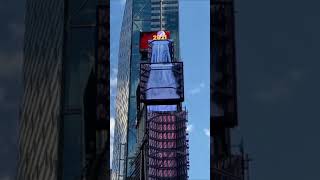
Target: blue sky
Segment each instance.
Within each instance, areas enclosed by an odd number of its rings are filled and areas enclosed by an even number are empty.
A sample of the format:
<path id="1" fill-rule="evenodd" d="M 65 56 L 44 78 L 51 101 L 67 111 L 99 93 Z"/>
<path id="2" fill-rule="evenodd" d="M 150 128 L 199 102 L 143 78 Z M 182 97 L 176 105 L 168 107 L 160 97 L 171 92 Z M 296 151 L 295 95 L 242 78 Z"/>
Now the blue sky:
<path id="1" fill-rule="evenodd" d="M 210 29 L 209 24 L 210 19 L 209 0 L 180 0 L 180 46 L 181 56 L 184 63 L 185 83 L 185 105 L 188 111 L 188 123 L 190 154 L 190 167 L 189 174 L 190 180 L 202 180 L 210 179 L 210 162 L 209 129 L 210 125 L 209 121 L 210 109 L 209 86 L 210 60 L 209 47 L 210 49 L 209 32 Z M 125 1 L 126 0 L 111 0 L 110 16 L 111 18 L 110 48 L 111 62 L 111 77 L 110 81 L 111 87 L 111 133 L 113 133 L 115 112 L 115 102 L 117 78 L 116 79 L 117 71 L 119 39 Z"/>

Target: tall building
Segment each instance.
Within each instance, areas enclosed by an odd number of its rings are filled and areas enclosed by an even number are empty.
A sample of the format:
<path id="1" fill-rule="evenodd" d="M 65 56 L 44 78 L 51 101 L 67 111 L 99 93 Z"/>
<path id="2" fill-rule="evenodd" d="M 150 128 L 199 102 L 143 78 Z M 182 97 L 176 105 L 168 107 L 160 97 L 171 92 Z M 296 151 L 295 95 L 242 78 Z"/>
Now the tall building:
<path id="1" fill-rule="evenodd" d="M 175 45 L 175 56 L 180 59 L 179 42 L 179 0 L 162 0 L 161 11 L 162 15 L 162 28 L 165 30 L 170 31 L 170 38 L 176 40 L 174 41 Z M 151 2 L 151 26 L 150 31 L 159 31 L 160 29 L 160 2 L 161 0 L 150 0 Z"/>
<path id="2" fill-rule="evenodd" d="M 138 131 L 137 140 L 138 144 L 135 154 L 136 156 L 131 166 L 133 167 L 129 178 L 135 180 L 142 179 L 154 180 L 161 179 L 177 179 L 184 180 L 188 179 L 188 170 L 189 166 L 188 155 L 188 142 L 186 129 L 187 119 L 187 113 L 185 108 L 182 108 L 182 103 L 184 100 L 184 93 L 183 62 L 174 58 L 174 43 L 169 37 L 169 31 L 159 31 L 154 35 L 152 35 L 152 40 L 148 40 L 148 57 L 145 61 L 140 63 L 140 79 L 139 86 L 137 90 L 137 105 L 138 113 L 136 127 Z M 143 32 L 141 36 L 145 37 Z"/>
<path id="3" fill-rule="evenodd" d="M 123 179 L 131 174 L 133 170 L 132 162 L 134 161 L 137 147 L 137 138 L 136 121 L 138 113 L 137 108 L 137 100 L 136 91 L 138 87 L 139 79 L 139 71 L 141 59 L 147 58 L 140 53 L 139 43 L 140 43 L 140 32 L 160 31 L 160 0 L 127 0 L 125 6 L 120 38 L 118 65 L 118 76 L 116 106 L 116 115 L 114 141 L 113 161 L 112 163 L 113 179 Z M 167 31 L 170 31 L 171 38 L 175 44 L 175 57 L 180 57 L 179 48 L 179 11 L 178 0 L 162 0 L 162 6 L 161 10 L 162 18 L 162 28 Z"/>
<path id="4" fill-rule="evenodd" d="M 246 178 L 248 167 L 248 156 L 244 152 L 242 142 L 237 151 L 232 148 L 232 140 L 230 132 L 238 125 L 237 110 L 237 99 L 236 76 L 235 34 L 234 11 L 234 0 L 211 0 L 210 5 L 211 20 L 210 25 L 210 32 L 211 66 L 210 76 L 211 82 L 211 110 L 210 114 L 211 146 L 210 150 L 211 152 L 211 179 L 218 180 L 245 180 Z"/>
<path id="5" fill-rule="evenodd" d="M 26 5 L 24 50 L 23 67 L 23 82 L 24 92 L 21 107 L 19 126 L 19 156 L 17 180 L 58 180 L 93 179 L 106 177 L 109 167 L 103 168 L 104 174 L 99 174 L 102 170 L 95 170 L 97 163 L 107 164 L 105 153 L 108 149 L 109 121 L 108 89 L 109 63 L 109 52 L 107 48 L 109 40 L 108 13 L 109 1 L 88 0 L 81 3 L 74 0 L 67 1 L 61 0 L 27 0 Z M 98 175 L 92 179 L 90 175 L 94 171 Z M 102 101 L 98 97 L 105 97 Z"/>

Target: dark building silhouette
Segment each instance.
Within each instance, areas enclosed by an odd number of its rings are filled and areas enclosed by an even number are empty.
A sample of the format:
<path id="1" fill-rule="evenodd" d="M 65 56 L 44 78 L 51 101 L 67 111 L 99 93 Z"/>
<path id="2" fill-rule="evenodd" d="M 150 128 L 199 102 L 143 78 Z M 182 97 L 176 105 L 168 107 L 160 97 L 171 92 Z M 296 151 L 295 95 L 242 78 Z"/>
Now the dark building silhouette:
<path id="1" fill-rule="evenodd" d="M 237 111 L 236 74 L 235 42 L 234 13 L 234 4 L 233 0 L 210 0 L 210 7 L 211 19 L 210 26 L 211 70 L 210 74 L 211 82 L 211 102 L 210 115 L 211 155 L 211 179 L 218 180 L 244 180 L 248 174 L 248 156 L 244 152 L 242 143 L 236 152 L 232 148 L 231 137 L 230 135 L 231 129 L 238 125 Z"/>
<path id="2" fill-rule="evenodd" d="M 109 151 L 109 29 L 109 1 L 90 0 L 81 2 L 73 0 L 68 1 L 58 0 L 49 0 L 45 1 L 35 0 L 27 0 L 26 7 L 23 71 L 23 82 L 24 88 L 19 125 L 20 130 L 19 137 L 19 156 L 17 180 L 51 180 L 106 179 L 109 175 L 108 159 Z"/>

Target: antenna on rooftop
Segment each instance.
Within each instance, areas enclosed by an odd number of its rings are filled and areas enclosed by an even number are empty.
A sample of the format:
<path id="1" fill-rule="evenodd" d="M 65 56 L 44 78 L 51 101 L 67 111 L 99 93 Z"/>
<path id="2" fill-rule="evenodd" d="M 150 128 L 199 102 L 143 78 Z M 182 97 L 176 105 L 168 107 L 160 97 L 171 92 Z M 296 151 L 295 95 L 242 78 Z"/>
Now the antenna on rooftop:
<path id="1" fill-rule="evenodd" d="M 163 0 L 160 0 L 160 31 L 162 31 L 162 6 Z"/>

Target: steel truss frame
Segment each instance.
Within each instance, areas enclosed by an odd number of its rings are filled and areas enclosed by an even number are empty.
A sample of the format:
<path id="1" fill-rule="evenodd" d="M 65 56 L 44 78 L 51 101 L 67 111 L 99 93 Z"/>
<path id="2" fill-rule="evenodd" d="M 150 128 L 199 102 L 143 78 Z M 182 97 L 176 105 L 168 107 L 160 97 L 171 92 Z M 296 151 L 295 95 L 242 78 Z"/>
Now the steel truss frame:
<path id="1" fill-rule="evenodd" d="M 139 86 L 140 90 L 140 101 L 149 105 L 154 104 L 154 105 L 169 104 L 174 104 L 185 101 L 184 100 L 184 88 L 183 67 L 183 62 L 172 62 L 168 63 L 140 63 L 140 82 Z M 171 64 L 172 66 L 172 70 L 174 74 L 177 83 L 177 87 L 176 91 L 179 96 L 179 98 L 175 99 L 147 99 L 146 96 L 146 92 L 150 89 L 147 89 L 147 85 L 149 78 L 151 70 L 156 71 L 162 71 L 169 70 L 165 68 L 165 65 L 163 68 L 151 69 L 151 64 Z M 170 87 L 152 87 L 155 88 L 172 88 Z"/>
<path id="2" fill-rule="evenodd" d="M 147 152 L 147 175 L 149 180 L 170 179 L 179 179 L 183 180 L 188 178 L 187 171 L 189 167 L 189 163 L 188 154 L 189 156 L 188 147 L 189 149 L 186 128 L 187 114 L 184 110 L 179 112 L 149 112 L 147 115 L 147 146 L 146 144 Z"/>

